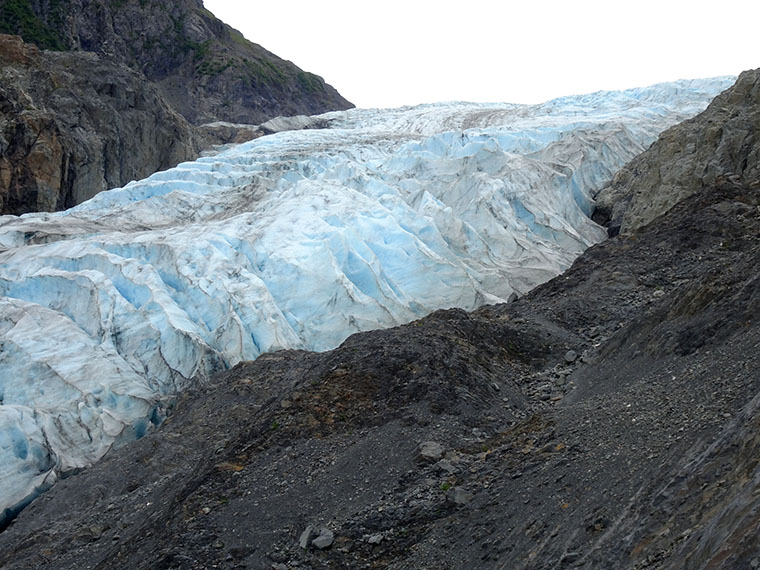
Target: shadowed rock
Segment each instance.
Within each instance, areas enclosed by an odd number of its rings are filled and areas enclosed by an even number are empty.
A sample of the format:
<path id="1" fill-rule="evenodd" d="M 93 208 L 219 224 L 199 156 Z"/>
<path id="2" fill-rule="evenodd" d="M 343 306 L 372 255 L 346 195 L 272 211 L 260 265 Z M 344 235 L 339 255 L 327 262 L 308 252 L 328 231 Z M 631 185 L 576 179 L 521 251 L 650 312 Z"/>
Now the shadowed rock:
<path id="1" fill-rule="evenodd" d="M 25 44 L 16 36 L 0 35 L 0 212 L 7 214 L 61 210 L 78 204 L 100 191 L 122 185 L 196 156 L 202 145 L 192 126 L 164 102 L 158 91 L 145 81 L 144 77 L 127 67 L 93 53 L 81 52 L 42 52 L 33 45 Z"/>

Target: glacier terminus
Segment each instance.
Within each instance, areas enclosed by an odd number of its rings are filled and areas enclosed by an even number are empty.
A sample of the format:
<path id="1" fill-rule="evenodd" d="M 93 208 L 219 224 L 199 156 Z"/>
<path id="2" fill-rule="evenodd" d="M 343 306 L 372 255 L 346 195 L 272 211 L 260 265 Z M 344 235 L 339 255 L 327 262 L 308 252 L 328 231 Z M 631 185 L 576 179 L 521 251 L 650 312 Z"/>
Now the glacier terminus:
<path id="1" fill-rule="evenodd" d="M 0 218 L 0 527 L 61 476 L 93 464 L 115 445 L 135 439 L 162 421 L 176 396 L 221 369 L 284 347 L 322 351 L 336 347 L 352 333 L 408 322 L 443 307 L 473 309 L 485 303 L 505 302 L 564 271 L 584 250 L 607 236 L 590 218 L 594 196 L 616 170 L 651 144 L 662 130 L 702 111 L 714 96 L 731 85 L 734 77 L 672 82 L 645 88 L 564 97 L 538 105 L 443 103 L 387 110 L 357 109 L 320 115 L 326 128 L 284 131 L 268 135 L 103 193 L 68 211 Z"/>

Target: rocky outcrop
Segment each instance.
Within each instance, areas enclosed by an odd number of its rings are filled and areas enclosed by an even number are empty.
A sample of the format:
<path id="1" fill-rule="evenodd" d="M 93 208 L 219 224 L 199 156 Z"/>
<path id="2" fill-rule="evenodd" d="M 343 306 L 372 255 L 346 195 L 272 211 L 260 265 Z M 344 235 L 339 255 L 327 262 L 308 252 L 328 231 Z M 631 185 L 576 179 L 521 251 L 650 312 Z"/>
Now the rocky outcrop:
<path id="1" fill-rule="evenodd" d="M 89 52 L 43 52 L 33 45 L 24 44 L 18 36 L 0 36 L 0 211 L 5 214 L 19 214 L 31 211 L 53 211 L 73 206 L 106 189 L 120 186 L 196 156 L 200 149 L 200 141 L 191 125 L 165 103 L 159 92 L 138 73 L 123 65 Z"/>
<path id="2" fill-rule="evenodd" d="M 0 214 L 58 210 L 75 205 L 105 189 L 116 187 L 197 156 L 201 148 L 220 143 L 240 142 L 268 132 L 251 126 L 282 115 L 309 115 L 353 106 L 319 77 L 303 70 L 252 43 L 204 9 L 201 0 L 166 2 L 135 0 L 0 0 L 0 32 L 20 35 L 28 42 L 25 46 L 18 37 L 2 36 L 0 43 Z M 213 123 L 211 127 L 195 130 L 190 124 Z"/>
<path id="3" fill-rule="evenodd" d="M 209 145 L 220 145 L 237 144 L 249 141 L 264 135 L 264 132 L 260 130 L 258 125 L 242 124 L 238 124 L 220 121 L 199 125 L 198 130 L 209 143 Z"/>
<path id="4" fill-rule="evenodd" d="M 269 120 L 260 125 L 238 124 L 220 121 L 200 125 L 198 130 L 209 144 L 217 145 L 236 144 L 248 141 L 266 135 L 284 131 L 328 128 L 329 124 L 328 120 L 318 116 L 297 115 L 285 117 L 279 116 Z"/>
<path id="5" fill-rule="evenodd" d="M 42 36 L 49 45 L 58 45 L 65 49 L 95 52 L 124 64 L 142 73 L 158 87 L 170 105 L 194 124 L 222 121 L 237 123 L 258 124 L 279 115 L 316 114 L 332 110 L 345 109 L 353 106 L 319 76 L 305 71 L 247 40 L 237 31 L 220 21 L 204 8 L 201 0 L 181 0 L 170 2 L 135 0 L 104 1 L 100 0 L 13 0 L 14 4 L 27 5 L 37 25 L 28 35 L 35 41 Z M 53 31 L 55 41 L 50 40 L 41 30 Z M 17 23 L 14 33 L 23 34 L 25 28 Z"/>
<path id="6" fill-rule="evenodd" d="M 609 227 L 611 234 L 632 232 L 649 223 L 672 207 L 686 196 L 724 180 L 744 184 L 760 184 L 760 69 L 742 73 L 735 85 L 717 97 L 703 113 L 665 131 L 649 149 L 630 162 L 616 174 L 610 185 L 602 190 L 597 197 L 595 220 Z"/>

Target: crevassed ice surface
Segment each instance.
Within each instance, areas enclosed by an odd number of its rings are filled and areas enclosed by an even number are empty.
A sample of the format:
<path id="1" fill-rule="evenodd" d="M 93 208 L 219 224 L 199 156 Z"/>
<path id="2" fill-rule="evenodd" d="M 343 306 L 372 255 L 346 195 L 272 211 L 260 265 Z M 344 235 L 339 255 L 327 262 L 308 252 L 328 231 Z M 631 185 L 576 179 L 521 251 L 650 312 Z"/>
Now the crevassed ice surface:
<path id="1" fill-rule="evenodd" d="M 137 437 L 160 420 L 162 405 L 173 395 L 216 370 L 279 348 L 330 349 L 354 332 L 403 323 L 444 307 L 472 308 L 520 294 L 563 271 L 586 247 L 605 238 L 605 232 L 589 220 L 593 194 L 617 169 L 651 143 L 664 128 L 700 112 L 733 78 L 675 82 L 641 89 L 562 98 L 538 105 L 446 103 L 391 110 L 356 110 L 326 114 L 330 128 L 276 133 L 103 193 L 67 212 L 0 218 L 0 507 L 7 518 L 63 473 L 92 464 L 117 442 Z"/>

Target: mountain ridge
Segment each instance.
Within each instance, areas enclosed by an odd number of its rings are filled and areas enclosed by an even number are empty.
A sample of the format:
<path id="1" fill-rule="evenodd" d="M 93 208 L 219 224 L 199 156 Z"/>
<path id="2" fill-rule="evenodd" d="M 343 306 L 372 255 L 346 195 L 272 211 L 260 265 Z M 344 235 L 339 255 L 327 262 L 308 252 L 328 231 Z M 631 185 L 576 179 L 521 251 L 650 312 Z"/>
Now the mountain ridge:
<path id="1" fill-rule="evenodd" d="M 56 47 L 61 50 L 94 52 L 135 69 L 156 85 L 171 106 L 196 125 L 214 121 L 257 124 L 280 115 L 316 114 L 353 107 L 319 76 L 304 71 L 245 38 L 236 30 L 219 20 L 203 6 L 202 0 L 181 0 L 169 3 L 152 0 L 57 0 L 52 2 L 40 0 L 4 0 L 0 4 L 0 16 L 7 10 L 3 8 L 15 3 L 39 24 L 34 29 L 46 29 L 58 39 L 46 42 L 37 39 L 41 34 L 27 33 L 26 39 L 43 47 Z M 24 35 L 25 25 L 6 15 L 3 31 Z"/>

